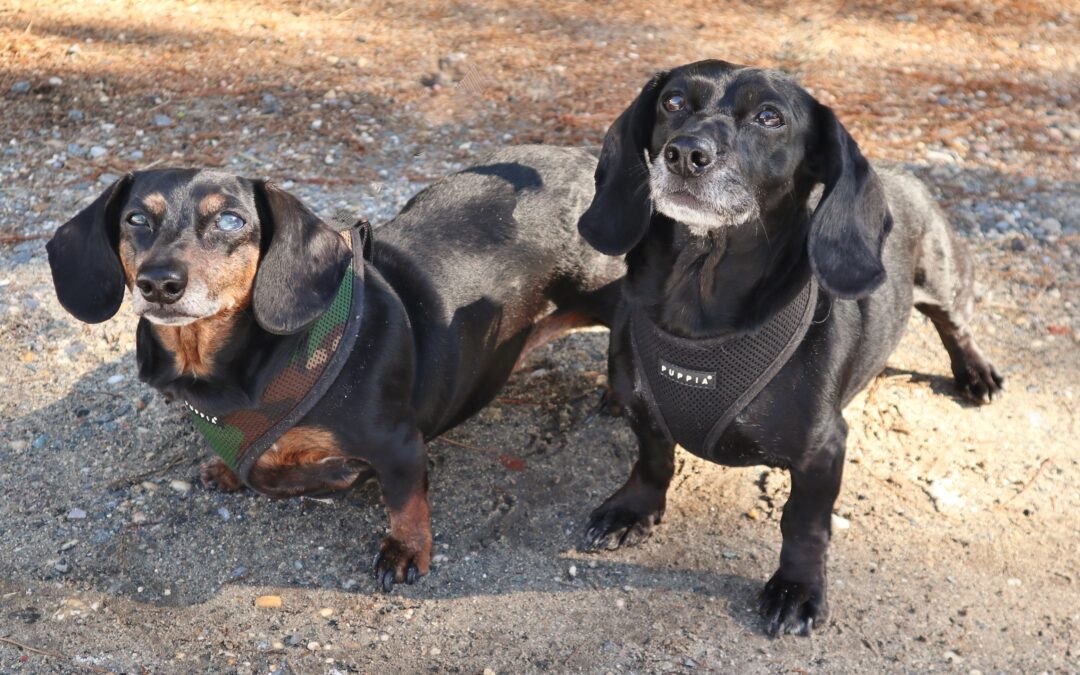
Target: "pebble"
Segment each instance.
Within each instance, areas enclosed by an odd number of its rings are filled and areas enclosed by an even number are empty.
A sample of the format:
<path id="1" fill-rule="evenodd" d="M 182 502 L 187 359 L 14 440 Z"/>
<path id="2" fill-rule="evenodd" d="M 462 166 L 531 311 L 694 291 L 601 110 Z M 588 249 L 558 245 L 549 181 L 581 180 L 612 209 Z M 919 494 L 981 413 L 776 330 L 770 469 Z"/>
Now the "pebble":
<path id="1" fill-rule="evenodd" d="M 308 642 L 306 646 L 309 651 L 317 651 L 321 649 L 320 643 L 316 641 Z"/>
<path id="2" fill-rule="evenodd" d="M 77 109 L 73 109 L 69 111 L 67 116 L 70 121 L 80 122 L 84 120 L 85 116 L 84 111 Z"/>
<path id="3" fill-rule="evenodd" d="M 169 485 L 171 489 L 181 494 L 186 494 L 190 492 L 192 488 L 191 483 L 181 480 L 172 480 Z"/>
<path id="4" fill-rule="evenodd" d="M 496 675 L 496 671 L 494 669 L 490 668 L 485 668 L 483 672 L 483 675 Z"/>
<path id="5" fill-rule="evenodd" d="M 13 451 L 18 452 L 24 451 L 28 448 L 30 444 L 26 441 L 20 440 L 13 441 L 8 445 Z"/>
<path id="6" fill-rule="evenodd" d="M 222 507 L 217 510 L 218 515 L 225 521 L 230 520 L 231 516 L 229 509 L 225 507 Z"/>
<path id="7" fill-rule="evenodd" d="M 575 579 L 577 576 L 577 570 L 576 565 L 570 565 L 567 572 L 570 579 Z"/>
<path id="8" fill-rule="evenodd" d="M 626 603 L 624 599 L 620 598 L 615 600 L 615 604 L 616 608 L 620 609 L 624 609 L 626 605 Z"/>
<path id="9" fill-rule="evenodd" d="M 273 595 L 256 596 L 254 603 L 257 608 L 268 609 L 280 608 L 284 605 L 281 596 Z"/>
<path id="10" fill-rule="evenodd" d="M 24 80 L 18 81 L 11 85 L 10 90 L 12 93 L 19 94 L 23 94 L 29 92 L 31 88 L 31 82 Z"/>
<path id="11" fill-rule="evenodd" d="M 1017 587 L 1022 585 L 1022 581 L 1018 578 L 1009 578 L 1007 581 L 1007 585 L 1013 587 Z"/>
<path id="12" fill-rule="evenodd" d="M 114 385 L 121 382 L 125 379 L 125 375 L 117 374 L 109 377 L 106 382 L 110 385 Z"/>
<path id="13" fill-rule="evenodd" d="M 434 647 L 429 650 L 429 655 L 432 656 L 439 656 L 441 653 L 441 649 L 437 647 Z"/>
<path id="14" fill-rule="evenodd" d="M 848 519 L 838 515 L 834 514 L 832 516 L 832 526 L 837 529 L 843 530 L 847 530 L 851 527 L 851 523 Z"/>
<path id="15" fill-rule="evenodd" d="M 1059 236 L 1062 232 L 1062 224 L 1055 218 L 1049 217 L 1040 221 L 1039 226 L 1045 231 L 1047 235 L 1054 236 Z"/>
<path id="16" fill-rule="evenodd" d="M 69 511 L 67 515 L 67 519 L 72 520 L 81 520 L 87 518 L 87 513 L 85 510 L 78 508 L 74 508 Z"/>
<path id="17" fill-rule="evenodd" d="M 98 159 L 103 157 L 108 154 L 108 150 L 101 146 L 92 146 L 89 152 L 89 156 L 93 159 Z"/>
<path id="18" fill-rule="evenodd" d="M 161 127 L 165 127 L 173 125 L 173 120 L 169 116 L 162 114 L 157 114 L 152 118 L 152 123 L 156 126 Z"/>
<path id="19" fill-rule="evenodd" d="M 334 609 L 329 607 L 325 607 L 319 610 L 319 615 L 324 618 L 330 618 L 334 613 Z"/>
<path id="20" fill-rule="evenodd" d="M 42 434 L 36 438 L 31 445 L 33 449 L 42 449 L 47 444 L 48 438 L 47 434 Z"/>
<path id="21" fill-rule="evenodd" d="M 62 552 L 69 550 L 75 546 L 79 543 L 79 539 L 69 540 L 64 542 L 61 546 L 59 550 Z"/>

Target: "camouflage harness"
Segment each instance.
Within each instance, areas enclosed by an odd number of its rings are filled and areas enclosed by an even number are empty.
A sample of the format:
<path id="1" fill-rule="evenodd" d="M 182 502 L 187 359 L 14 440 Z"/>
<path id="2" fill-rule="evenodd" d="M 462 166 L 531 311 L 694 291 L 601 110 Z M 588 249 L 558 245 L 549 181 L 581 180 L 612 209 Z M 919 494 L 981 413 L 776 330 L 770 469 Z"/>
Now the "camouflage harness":
<path id="1" fill-rule="evenodd" d="M 348 234 L 351 241 L 353 257 L 334 299 L 329 307 L 300 338 L 293 354 L 284 367 L 272 378 L 255 406 L 219 416 L 198 410 L 186 402 L 194 424 L 206 439 L 215 453 L 235 472 L 245 485 L 251 487 L 249 476 L 257 460 L 316 405 L 337 377 L 353 349 L 359 330 L 363 313 L 363 294 L 365 254 L 371 240 L 370 225 L 363 218 Z"/>

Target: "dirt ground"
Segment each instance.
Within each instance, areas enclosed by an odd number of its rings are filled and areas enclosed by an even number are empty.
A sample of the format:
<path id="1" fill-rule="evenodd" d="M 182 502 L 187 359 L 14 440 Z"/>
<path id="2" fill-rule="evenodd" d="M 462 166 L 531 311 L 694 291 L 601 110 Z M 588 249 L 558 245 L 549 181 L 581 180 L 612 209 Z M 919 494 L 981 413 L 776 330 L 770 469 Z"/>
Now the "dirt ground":
<path id="1" fill-rule="evenodd" d="M 1071 2 L 897 2 L 617 3 L 393 3 L 117 0 L 7 2 L 0 2 L 0 312 L 0 644 L 0 672 L 217 672 L 258 673 L 413 672 L 1080 672 L 1080 451 L 1077 440 L 1080 364 L 1080 29 L 1080 7 Z M 830 561 L 832 621 L 809 638 L 767 639 L 754 611 L 756 594 L 778 561 L 780 512 L 789 486 L 782 471 L 721 468 L 680 452 L 665 523 L 639 548 L 593 555 L 575 549 L 587 514 L 627 476 L 636 451 L 624 420 L 593 415 L 603 380 L 606 332 L 577 333 L 539 351 L 488 410 L 431 445 L 435 569 L 418 585 L 378 594 L 368 568 L 387 521 L 372 483 L 331 502 L 221 494 L 198 485 L 197 466 L 206 451 L 182 411 L 136 380 L 133 316 L 128 308 L 102 326 L 78 325 L 54 300 L 44 253 L 44 238 L 125 170 L 173 164 L 208 165 L 278 180 L 328 216 L 340 208 L 385 222 L 423 185 L 504 143 L 593 144 L 654 70 L 706 57 L 785 68 L 833 106 L 871 157 L 904 163 L 928 180 L 977 258 L 980 296 L 976 335 L 1007 380 L 1006 397 L 984 408 L 966 404 L 951 391 L 946 357 L 930 326 L 918 315 L 886 371 L 846 411 L 852 434 Z M 280 608 L 255 607 L 258 596 L 280 596 Z"/>

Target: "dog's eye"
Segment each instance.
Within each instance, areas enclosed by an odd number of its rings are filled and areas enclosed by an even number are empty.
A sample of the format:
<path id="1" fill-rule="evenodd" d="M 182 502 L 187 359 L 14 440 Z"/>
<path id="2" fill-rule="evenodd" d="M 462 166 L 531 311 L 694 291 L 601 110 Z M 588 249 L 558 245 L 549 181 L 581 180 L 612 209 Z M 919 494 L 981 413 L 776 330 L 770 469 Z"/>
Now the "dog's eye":
<path id="1" fill-rule="evenodd" d="M 230 232 L 243 228 L 246 223 L 241 217 L 233 213 L 225 212 L 218 217 L 216 224 L 219 229 Z"/>
<path id="2" fill-rule="evenodd" d="M 131 225 L 135 227 L 145 227 L 149 225 L 149 221 L 144 214 L 136 212 L 129 215 L 126 220 Z"/>
<path id="3" fill-rule="evenodd" d="M 755 122 L 767 128 L 777 128 L 783 126 L 784 122 L 783 118 L 779 112 L 772 108 L 765 108 L 759 112 L 755 118 Z"/>
<path id="4" fill-rule="evenodd" d="M 682 109 L 685 105 L 685 99 L 683 95 L 678 93 L 672 93 L 664 98 L 662 104 L 665 110 L 669 112 L 676 112 Z"/>

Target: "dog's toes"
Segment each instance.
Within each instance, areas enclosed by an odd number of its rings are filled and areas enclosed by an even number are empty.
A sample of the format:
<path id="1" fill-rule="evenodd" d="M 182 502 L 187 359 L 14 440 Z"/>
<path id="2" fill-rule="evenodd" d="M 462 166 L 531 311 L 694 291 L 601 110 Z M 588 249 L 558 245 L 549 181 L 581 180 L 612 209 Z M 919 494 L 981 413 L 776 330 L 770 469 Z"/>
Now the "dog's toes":
<path id="1" fill-rule="evenodd" d="M 244 487 L 237 475 L 219 458 L 214 458 L 201 464 L 199 468 L 200 480 L 205 487 L 215 486 L 220 492 L 234 492 L 242 490 Z"/>
<path id="2" fill-rule="evenodd" d="M 814 628 L 823 624 L 827 620 L 828 610 L 824 584 L 793 582 L 780 578 L 778 572 L 766 585 L 759 597 L 759 612 L 765 620 L 765 630 L 770 637 L 777 637 L 784 634 L 809 635 Z"/>
<path id="3" fill-rule="evenodd" d="M 999 397 L 1004 388 L 1004 378 L 997 372 L 992 363 L 985 358 L 980 351 L 972 349 L 966 352 L 962 364 L 954 371 L 957 387 L 965 397 L 979 404 L 991 402 L 995 397 Z"/>
<path id="4" fill-rule="evenodd" d="M 388 537 L 381 543 L 379 553 L 375 556 L 374 567 L 374 575 L 380 588 L 385 592 L 390 592 L 395 583 L 405 583 L 412 584 L 427 573 L 426 557 L 419 551 L 414 551 L 393 537 Z"/>
<path id="5" fill-rule="evenodd" d="M 588 524 L 583 543 L 583 551 L 613 550 L 625 546 L 634 546 L 646 540 L 651 534 L 652 526 L 660 522 L 660 514 L 656 513 L 641 514 L 636 511 L 622 507 L 614 507 L 602 506 L 593 513 Z"/>

